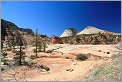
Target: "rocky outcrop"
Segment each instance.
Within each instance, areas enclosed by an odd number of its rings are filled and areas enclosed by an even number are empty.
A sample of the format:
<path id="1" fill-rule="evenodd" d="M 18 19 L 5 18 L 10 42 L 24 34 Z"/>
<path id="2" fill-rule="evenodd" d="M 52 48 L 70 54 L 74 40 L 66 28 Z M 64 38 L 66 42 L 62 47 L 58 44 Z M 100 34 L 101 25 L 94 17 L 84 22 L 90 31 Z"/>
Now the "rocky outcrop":
<path id="1" fill-rule="evenodd" d="M 66 29 L 60 37 L 65 37 L 72 36 L 77 34 L 77 32 L 75 28 L 70 28 Z"/>
<path id="2" fill-rule="evenodd" d="M 62 44 L 62 41 L 59 37 L 55 36 L 54 36 L 51 41 L 52 44 Z"/>
<path id="3" fill-rule="evenodd" d="M 1 19 L 1 38 L 3 42 L 5 39 L 5 35 L 7 38 L 9 43 L 12 44 L 13 40 L 16 39 L 17 41 L 15 42 L 17 42 L 19 38 L 18 34 L 20 34 L 22 36 L 23 40 L 25 40 L 27 44 L 28 45 L 32 44 L 33 40 L 34 42 L 34 36 L 33 38 L 34 32 L 30 29 L 28 29 L 20 28 L 13 23 L 5 20 Z"/>
<path id="4" fill-rule="evenodd" d="M 34 31 L 33 33 L 32 29 L 26 28 L 27 29 L 23 28 L 19 28 L 20 31 L 25 32 L 31 35 L 34 35 Z"/>
<path id="5" fill-rule="evenodd" d="M 96 34 L 102 31 L 105 31 L 92 26 L 87 26 L 84 30 L 80 31 L 77 35 L 86 34 Z"/>
<path id="6" fill-rule="evenodd" d="M 63 43 L 76 44 L 113 44 L 117 43 L 121 41 L 121 37 L 120 39 L 121 36 L 117 36 L 109 34 L 99 33 L 95 34 L 91 34 L 85 35 L 84 34 L 72 37 L 64 38 L 62 38 Z M 71 42 L 73 43 L 70 43 Z"/>
<path id="7" fill-rule="evenodd" d="M 84 30 L 81 31 L 76 34 L 77 31 L 75 31 L 75 34 L 72 33 L 70 29 L 66 29 L 62 35 L 61 36 L 63 43 L 78 44 L 112 44 L 117 43 L 121 41 L 121 40 L 120 36 L 121 37 L 120 33 L 109 32 L 109 31 L 99 29 L 95 27 L 91 26 L 87 26 Z M 73 37 L 68 37 L 68 36 L 72 36 Z"/>

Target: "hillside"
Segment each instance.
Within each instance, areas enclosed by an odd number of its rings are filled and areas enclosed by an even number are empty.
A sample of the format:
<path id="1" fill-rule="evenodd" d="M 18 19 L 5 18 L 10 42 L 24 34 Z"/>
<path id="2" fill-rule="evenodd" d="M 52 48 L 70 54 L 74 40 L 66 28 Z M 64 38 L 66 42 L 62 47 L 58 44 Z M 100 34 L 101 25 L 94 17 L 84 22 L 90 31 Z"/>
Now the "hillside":
<path id="1" fill-rule="evenodd" d="M 11 43 L 13 39 L 17 39 L 19 36 L 16 35 L 20 34 L 27 43 L 28 45 L 32 44 L 33 40 L 34 42 L 34 36 L 33 38 L 34 34 L 34 33 L 31 29 L 19 28 L 18 26 L 11 22 L 7 21 L 3 19 L 1 19 L 1 36 L 2 34 L 1 38 L 4 42 L 6 36 L 7 38 Z"/>

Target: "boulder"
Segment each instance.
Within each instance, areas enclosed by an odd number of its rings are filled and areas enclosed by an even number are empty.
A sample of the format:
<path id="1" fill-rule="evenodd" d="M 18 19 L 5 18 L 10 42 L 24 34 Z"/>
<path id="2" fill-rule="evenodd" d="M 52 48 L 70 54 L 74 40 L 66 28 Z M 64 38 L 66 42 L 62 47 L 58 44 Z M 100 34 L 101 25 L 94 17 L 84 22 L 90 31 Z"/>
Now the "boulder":
<path id="1" fill-rule="evenodd" d="M 54 44 L 62 44 L 63 43 L 62 40 L 58 37 L 56 36 L 52 38 L 51 43 Z"/>

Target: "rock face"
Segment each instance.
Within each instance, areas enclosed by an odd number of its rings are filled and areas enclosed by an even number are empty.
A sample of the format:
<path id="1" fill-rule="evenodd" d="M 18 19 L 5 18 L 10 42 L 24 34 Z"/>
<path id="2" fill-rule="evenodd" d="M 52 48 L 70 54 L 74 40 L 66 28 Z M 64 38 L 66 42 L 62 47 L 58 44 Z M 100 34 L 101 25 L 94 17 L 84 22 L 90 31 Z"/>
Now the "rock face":
<path id="1" fill-rule="evenodd" d="M 7 38 L 8 39 L 10 44 L 12 43 L 14 39 L 15 39 L 19 40 L 16 38 L 20 37 L 17 35 L 20 34 L 23 38 L 23 39 L 27 41 L 25 42 L 29 45 L 32 44 L 33 40 L 34 42 L 34 36 L 33 38 L 34 32 L 30 29 L 28 29 L 20 28 L 13 23 L 5 20 L 1 19 L 1 38 L 4 42 L 6 36 Z M 17 44 L 18 44 L 18 43 L 17 42 Z"/>
<path id="2" fill-rule="evenodd" d="M 76 29 L 72 28 L 67 28 L 69 29 L 66 29 L 60 37 L 66 37 L 76 35 L 77 33 Z"/>
<path id="3" fill-rule="evenodd" d="M 56 36 L 52 38 L 51 43 L 54 44 L 62 44 L 62 40 L 58 37 Z"/>
<path id="4" fill-rule="evenodd" d="M 80 31 L 77 35 L 86 34 L 96 34 L 100 32 L 105 31 L 92 26 L 87 26 L 84 30 Z"/>
<path id="5" fill-rule="evenodd" d="M 19 28 L 19 30 L 27 33 L 31 35 L 34 35 L 34 31 L 33 33 L 32 29 L 26 28 L 27 29 L 21 28 Z"/>

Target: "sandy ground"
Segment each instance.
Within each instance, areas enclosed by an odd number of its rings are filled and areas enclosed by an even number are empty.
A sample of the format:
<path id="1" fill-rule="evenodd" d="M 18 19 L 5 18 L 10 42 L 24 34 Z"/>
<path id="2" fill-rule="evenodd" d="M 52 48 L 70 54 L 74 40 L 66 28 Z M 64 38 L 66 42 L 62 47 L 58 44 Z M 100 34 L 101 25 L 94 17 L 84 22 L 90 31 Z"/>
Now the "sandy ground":
<path id="1" fill-rule="evenodd" d="M 110 57 L 115 54 L 118 54 L 121 50 L 116 49 L 115 46 L 116 45 L 69 45 L 71 46 L 67 46 L 63 48 L 59 49 L 55 50 L 57 51 L 60 51 L 64 53 L 64 54 L 69 53 L 77 54 L 82 53 L 86 54 L 90 53 L 97 56 Z M 110 52 L 110 54 L 107 54 L 107 52 Z M 101 50 L 100 52 L 98 51 Z"/>
<path id="2" fill-rule="evenodd" d="M 40 75 L 34 79 L 29 79 L 27 80 L 36 81 L 64 81 L 79 80 L 84 80 L 84 76 L 86 76 L 86 74 L 94 68 L 102 64 L 103 64 L 103 60 L 96 61 L 92 60 L 90 61 L 76 62 L 78 61 L 72 62 L 72 64 L 68 66 L 66 66 L 65 65 L 64 70 L 60 70 L 60 68 L 58 72 L 49 73 L 51 74 Z M 106 63 L 105 61 L 104 63 Z"/>
<path id="3" fill-rule="evenodd" d="M 50 71 L 48 72 L 44 70 L 42 71 L 36 70 L 25 70 L 27 74 L 25 75 L 30 77 L 25 78 L 27 79 L 25 80 L 32 81 L 63 81 L 80 80 L 84 80 L 85 76 L 91 71 L 95 68 L 101 65 L 106 63 L 110 63 L 112 61 L 111 58 L 103 58 L 106 57 L 110 57 L 119 53 L 120 51 L 119 49 L 115 48 L 115 45 L 78 45 L 61 44 L 57 44 L 53 45 L 49 45 L 47 49 L 45 50 L 54 49 L 54 51 L 62 52 L 64 54 L 56 53 L 50 58 L 49 59 L 50 53 L 38 53 L 38 56 L 43 58 L 38 58 L 33 60 L 33 62 L 36 62 L 38 64 L 43 65 L 41 64 L 48 66 L 50 69 Z M 93 59 L 89 59 L 84 61 L 78 61 L 74 59 L 66 59 L 67 56 L 73 58 L 75 58 L 77 54 L 82 53 L 86 54 L 90 53 L 90 54 L 103 57 L 102 59 L 96 59 L 98 60 Z M 11 73 L 12 73 L 18 70 L 21 77 L 22 73 L 22 69 L 16 68 L 18 69 L 7 71 L 8 72 L 4 72 L 1 74 L 5 77 Z M 26 54 L 27 56 L 34 55 L 36 55 L 31 51 L 35 48 L 33 47 L 26 49 Z M 23 67 L 19 67 L 24 69 L 23 70 L 23 72 L 25 68 Z M 110 52 L 110 54 L 107 54 L 107 52 Z"/>

